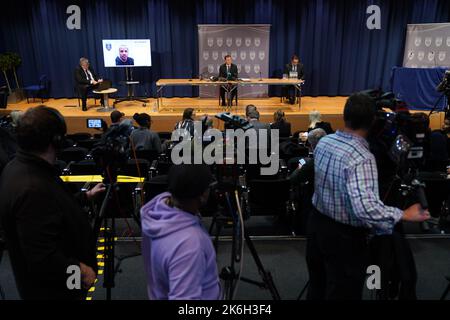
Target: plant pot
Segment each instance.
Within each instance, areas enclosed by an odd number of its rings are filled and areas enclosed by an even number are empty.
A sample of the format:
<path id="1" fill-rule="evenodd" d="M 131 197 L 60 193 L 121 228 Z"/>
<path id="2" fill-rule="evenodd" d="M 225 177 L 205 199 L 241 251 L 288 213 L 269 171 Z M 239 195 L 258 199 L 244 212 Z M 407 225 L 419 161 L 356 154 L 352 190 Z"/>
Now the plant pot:
<path id="1" fill-rule="evenodd" d="M 24 93 L 23 89 L 16 89 L 12 91 L 12 92 L 8 97 L 8 103 L 13 104 L 17 103 L 23 100 L 24 98 Z"/>

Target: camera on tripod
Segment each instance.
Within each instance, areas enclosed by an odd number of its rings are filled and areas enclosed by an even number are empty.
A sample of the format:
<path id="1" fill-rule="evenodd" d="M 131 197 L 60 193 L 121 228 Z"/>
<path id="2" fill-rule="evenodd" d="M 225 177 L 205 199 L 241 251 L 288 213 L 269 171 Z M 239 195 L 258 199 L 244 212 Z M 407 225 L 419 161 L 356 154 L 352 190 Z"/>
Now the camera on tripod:
<path id="1" fill-rule="evenodd" d="M 373 98 L 377 111 L 376 118 L 368 138 L 371 150 L 377 160 L 381 181 L 391 180 L 392 183 L 396 182 L 399 191 L 403 198 L 410 198 L 411 201 L 419 201 L 425 210 L 428 206 L 424 190 L 425 185 L 419 181 L 418 176 L 419 170 L 424 169 L 425 161 L 428 155 L 427 143 L 428 144 L 429 120 L 428 115 L 421 113 L 417 113 L 411 114 L 403 101 L 396 99 L 394 93 L 384 93 L 378 90 L 369 90 L 364 92 Z M 385 188 L 392 191 L 396 188 Z M 384 111 L 389 108 L 392 112 Z M 388 194 L 383 198 L 388 198 Z M 401 206 L 398 202 L 396 206 Z"/>
<path id="2" fill-rule="evenodd" d="M 104 134 L 99 142 L 95 146 L 91 154 L 98 167 L 103 168 L 104 179 L 106 183 L 114 183 L 117 177 L 117 171 L 127 163 L 129 148 L 129 131 L 131 127 L 126 122 L 112 128 Z"/>

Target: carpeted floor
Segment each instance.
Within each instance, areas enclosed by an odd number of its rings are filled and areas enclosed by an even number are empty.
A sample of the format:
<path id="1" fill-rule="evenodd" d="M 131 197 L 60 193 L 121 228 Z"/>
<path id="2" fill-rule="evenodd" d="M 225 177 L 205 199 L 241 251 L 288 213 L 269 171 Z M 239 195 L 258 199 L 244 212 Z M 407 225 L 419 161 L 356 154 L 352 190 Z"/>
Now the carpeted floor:
<path id="1" fill-rule="evenodd" d="M 274 281 L 282 299 L 296 299 L 301 289 L 307 281 L 307 273 L 305 259 L 305 240 L 300 238 L 290 238 L 266 240 L 259 238 L 253 241 L 264 267 L 272 273 Z M 416 238 L 409 240 L 415 257 L 419 278 L 417 286 L 417 294 L 420 299 L 439 299 L 447 284 L 443 277 L 450 274 L 450 238 Z M 116 277 L 116 286 L 112 291 L 113 299 L 147 299 L 145 277 L 143 267 L 142 256 L 136 256 L 122 261 L 121 270 Z M 5 253 L 0 269 L 0 283 L 4 290 L 7 299 L 19 299 L 7 254 Z M 270 293 L 253 285 L 240 282 L 236 299 L 271 299 Z M 120 257 L 139 252 L 141 243 L 132 241 L 119 241 L 116 248 L 116 256 Z M 217 257 L 219 269 L 229 265 L 231 245 L 230 241 L 224 240 L 220 242 Z M 243 276 L 256 280 L 260 280 L 255 264 L 247 248 L 244 257 L 244 267 Z M 100 300 L 105 299 L 106 293 L 102 286 L 102 278 L 100 277 L 93 295 L 93 300 Z M 370 292 L 365 292 L 365 298 L 370 299 L 374 298 Z"/>

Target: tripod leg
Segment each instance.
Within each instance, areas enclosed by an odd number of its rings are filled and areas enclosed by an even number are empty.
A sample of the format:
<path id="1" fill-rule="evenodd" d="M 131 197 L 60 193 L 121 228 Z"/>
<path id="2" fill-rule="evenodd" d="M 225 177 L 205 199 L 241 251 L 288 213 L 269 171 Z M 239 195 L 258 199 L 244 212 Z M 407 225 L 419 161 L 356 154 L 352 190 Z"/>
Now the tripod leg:
<path id="1" fill-rule="evenodd" d="M 214 241 L 213 243 L 216 253 L 218 252 L 219 237 L 221 233 L 222 229 L 222 224 L 216 221 L 215 223 L 216 227 L 216 233 L 215 231 Z"/>
<path id="2" fill-rule="evenodd" d="M 212 219 L 211 225 L 210 225 L 208 233 L 211 234 L 212 234 L 214 227 L 216 223 L 216 220 L 217 218 L 215 214 Z"/>
<path id="3" fill-rule="evenodd" d="M 281 300 L 281 298 L 272 278 L 271 273 L 265 270 L 263 265 L 253 244 L 250 237 L 246 232 L 245 234 L 245 239 L 248 247 L 257 266 L 259 274 L 260 274 L 264 283 L 267 287 L 267 288 L 270 292 L 274 300 Z"/>
<path id="4" fill-rule="evenodd" d="M 0 286 L 0 299 L 2 300 L 6 300 L 6 296 L 4 291 L 1 285 Z"/>
<path id="5" fill-rule="evenodd" d="M 309 285 L 309 281 L 310 283 L 309 279 L 305 284 L 300 293 L 298 297 L 297 296 L 297 300 L 301 300 L 301 299 L 306 291 Z"/>
<path id="6" fill-rule="evenodd" d="M 445 299 L 450 291 L 450 283 L 449 283 L 442 295 L 440 299 L 441 300 L 445 300 Z"/>

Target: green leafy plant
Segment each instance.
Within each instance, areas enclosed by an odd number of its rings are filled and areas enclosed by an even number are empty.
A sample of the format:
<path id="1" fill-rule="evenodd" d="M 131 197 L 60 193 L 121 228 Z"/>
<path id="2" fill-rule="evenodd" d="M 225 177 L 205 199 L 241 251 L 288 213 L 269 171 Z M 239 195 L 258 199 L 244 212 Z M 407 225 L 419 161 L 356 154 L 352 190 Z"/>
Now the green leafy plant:
<path id="1" fill-rule="evenodd" d="M 9 93 L 11 94 L 12 90 L 11 89 L 10 83 L 8 78 L 7 73 L 12 67 L 11 58 L 9 54 L 3 53 L 5 54 L 0 54 L 0 69 L 2 72 L 6 81 Z"/>
<path id="2" fill-rule="evenodd" d="M 16 88 L 19 89 L 20 87 L 16 71 L 18 67 L 20 67 L 22 60 L 19 54 L 13 52 L 6 53 L 7 56 L 8 54 L 10 61 L 11 69 L 12 69 L 16 85 Z"/>

